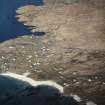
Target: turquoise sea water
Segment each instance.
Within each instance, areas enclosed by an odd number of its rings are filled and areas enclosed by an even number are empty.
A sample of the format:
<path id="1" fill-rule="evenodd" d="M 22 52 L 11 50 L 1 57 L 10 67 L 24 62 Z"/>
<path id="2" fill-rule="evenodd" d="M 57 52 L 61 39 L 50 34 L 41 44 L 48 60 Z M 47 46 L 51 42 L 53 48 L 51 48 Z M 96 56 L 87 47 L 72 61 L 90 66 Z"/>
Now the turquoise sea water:
<path id="1" fill-rule="evenodd" d="M 24 80 L 24 81 L 17 79 L 14 78 L 9 76 L 0 75 L 0 105 L 78 105 L 76 101 L 71 97 L 62 96 L 59 90 L 56 88 L 52 86 L 50 86 L 47 84 L 35 86 L 34 87 Z M 73 103 L 75 104 L 72 104 Z"/>

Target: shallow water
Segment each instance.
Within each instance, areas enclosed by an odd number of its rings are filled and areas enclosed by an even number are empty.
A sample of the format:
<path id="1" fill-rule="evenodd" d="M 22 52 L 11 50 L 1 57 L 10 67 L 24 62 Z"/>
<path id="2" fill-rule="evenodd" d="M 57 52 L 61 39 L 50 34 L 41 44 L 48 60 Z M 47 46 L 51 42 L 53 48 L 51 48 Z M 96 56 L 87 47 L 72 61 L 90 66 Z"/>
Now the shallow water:
<path id="1" fill-rule="evenodd" d="M 17 94 L 19 92 L 25 89 L 25 88 L 30 85 L 28 83 L 26 83 L 17 79 L 13 79 L 14 78 L 6 77 L 6 76 L 0 76 L 0 97 L 2 97 L 2 96 L 7 95 L 7 94 L 11 96 L 11 95 L 14 95 Z M 1 99 L 1 98 L 0 99 Z"/>
<path id="2" fill-rule="evenodd" d="M 28 103 L 30 100 L 34 100 L 33 99 L 37 94 L 38 97 L 42 97 L 45 96 L 43 97 L 49 96 L 51 97 L 57 95 L 57 92 L 59 95 L 60 89 L 61 88 L 57 88 L 58 86 L 58 84 L 55 85 L 55 83 L 51 82 L 52 83 L 48 82 L 44 81 L 44 83 L 44 84 L 40 82 L 43 82 L 43 81 L 35 81 L 31 79 L 21 75 L 13 74 L 14 73 L 10 74 L 6 74 L 0 75 L 0 103 L 5 102 L 5 100 L 9 100 L 8 101 L 12 99 L 13 101 L 14 99 L 14 97 L 18 95 L 20 98 L 21 96 L 22 101 L 26 103 L 24 100 L 28 99 L 27 100 Z M 81 96 L 74 94 L 69 95 L 71 96 L 78 102 L 83 103 L 84 101 L 84 99 L 80 97 Z M 90 100 L 87 100 L 87 102 L 86 100 L 84 104 L 81 105 L 99 105 L 101 104 L 96 104 L 96 103 Z M 41 85 L 37 84 L 39 83 L 43 84 Z M 68 99 L 68 98 L 64 96 L 64 97 Z M 25 97 L 30 96 L 27 98 Z M 34 94 L 35 96 L 33 96 Z M 65 105 L 64 103 L 63 105 Z M 51 85 L 52 84 L 52 87 Z M 37 87 L 38 86 L 40 87 Z M 35 88 L 36 87 L 38 88 Z M 37 98 L 36 99 L 37 101 Z M 70 99 L 71 101 L 71 98 Z"/>
<path id="3" fill-rule="evenodd" d="M 12 38 L 16 38 L 16 37 L 24 35 L 31 34 L 31 31 L 27 28 L 29 27 L 24 26 L 23 24 L 18 22 L 15 17 L 16 15 L 16 9 L 22 6 L 29 5 L 27 4 L 37 5 L 35 6 L 43 5 L 43 1 L 41 0 L 0 0 L 0 41 L 4 41 Z"/>
<path id="4" fill-rule="evenodd" d="M 13 104 L 18 105 L 30 105 L 28 104 L 33 105 L 33 104 L 40 105 L 50 105 L 48 104 L 53 105 L 73 105 L 71 104 L 73 101 L 74 105 L 77 105 L 77 102 L 71 97 L 66 96 L 62 96 L 62 94 L 59 89 L 55 86 L 50 86 L 51 83 L 53 84 L 53 82 L 51 82 L 49 85 L 47 81 L 46 83 L 42 85 L 38 85 L 33 79 L 33 82 L 37 84 L 36 86 L 32 86 L 30 82 L 26 81 L 27 79 L 32 80 L 28 78 L 27 78 L 23 80 L 20 79 L 25 78 L 19 75 L 16 75 L 19 77 L 17 78 L 6 75 L 0 75 L 0 105 L 9 105 Z M 42 82 L 44 81 L 39 81 Z M 56 85 L 58 85 L 57 83 Z M 43 101 L 40 101 L 41 100 Z"/>

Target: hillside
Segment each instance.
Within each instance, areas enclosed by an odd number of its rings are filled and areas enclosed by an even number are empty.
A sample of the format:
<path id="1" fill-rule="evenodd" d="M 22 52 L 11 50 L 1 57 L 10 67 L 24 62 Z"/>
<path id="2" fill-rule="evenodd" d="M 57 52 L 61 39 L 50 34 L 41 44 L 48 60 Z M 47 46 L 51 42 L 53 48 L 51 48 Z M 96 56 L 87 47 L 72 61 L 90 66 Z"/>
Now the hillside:
<path id="1" fill-rule="evenodd" d="M 59 0 L 54 7 L 51 7 L 52 3 L 48 0 L 45 0 L 46 5 L 37 7 L 33 5 L 29 5 L 18 9 L 16 18 L 25 25 L 29 27 L 29 28 L 33 33 L 32 35 L 27 35 L 6 41 L 0 44 L 0 72 L 6 72 L 8 71 L 17 73 L 27 75 L 32 78 L 38 80 L 46 80 L 48 79 L 53 80 L 65 87 L 65 94 L 75 93 L 79 95 L 86 100 L 91 100 L 98 105 L 104 105 L 105 101 L 104 102 L 105 94 L 105 56 L 105 36 L 104 25 L 103 21 L 105 20 L 104 12 L 105 12 L 104 4 L 104 0 L 100 0 L 100 2 L 97 0 L 81 0 L 77 2 L 71 3 L 66 2 L 66 3 L 62 2 Z M 39 36 L 34 36 L 34 32 L 45 32 L 45 35 Z"/>

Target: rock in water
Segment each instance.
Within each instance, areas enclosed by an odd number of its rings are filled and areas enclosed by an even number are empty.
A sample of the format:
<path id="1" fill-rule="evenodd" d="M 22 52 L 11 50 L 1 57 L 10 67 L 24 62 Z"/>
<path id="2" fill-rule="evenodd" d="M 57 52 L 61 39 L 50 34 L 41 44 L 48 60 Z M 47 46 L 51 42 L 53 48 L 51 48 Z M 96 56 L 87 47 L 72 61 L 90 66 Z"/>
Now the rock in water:
<path id="1" fill-rule="evenodd" d="M 71 97 L 69 96 L 64 96 L 63 93 L 63 87 L 59 85 L 52 81 L 35 81 L 29 78 L 27 78 L 27 77 L 12 73 L 5 73 L 0 75 L 0 105 L 35 105 L 33 104 L 38 105 L 78 105 L 78 102 Z"/>

